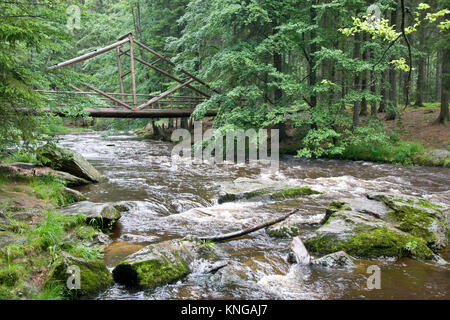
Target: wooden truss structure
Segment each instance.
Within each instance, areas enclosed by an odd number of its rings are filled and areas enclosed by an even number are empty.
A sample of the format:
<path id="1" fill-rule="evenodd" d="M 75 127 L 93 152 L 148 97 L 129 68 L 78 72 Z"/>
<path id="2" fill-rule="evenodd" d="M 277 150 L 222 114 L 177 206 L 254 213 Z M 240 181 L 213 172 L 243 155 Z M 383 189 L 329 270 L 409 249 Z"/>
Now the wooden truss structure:
<path id="1" fill-rule="evenodd" d="M 50 67 L 49 70 L 54 70 L 60 68 L 69 66 L 92 58 L 110 51 L 115 50 L 117 58 L 118 77 L 120 86 L 120 93 L 108 93 L 95 88 L 87 83 L 82 84 L 88 91 L 84 91 L 74 86 L 70 87 L 75 91 L 41 91 L 42 93 L 54 95 L 59 93 L 72 94 L 98 95 L 111 102 L 115 105 L 124 108 L 117 110 L 118 117 L 128 117 L 132 118 L 136 117 L 140 114 L 150 117 L 151 111 L 143 109 L 153 108 L 157 105 L 158 109 L 176 106 L 183 106 L 194 107 L 205 100 L 210 98 L 210 95 L 204 91 L 192 85 L 194 83 L 198 84 L 209 92 L 220 93 L 194 75 L 183 69 L 178 69 L 178 71 L 187 77 L 182 79 L 157 66 L 158 63 L 162 62 L 172 67 L 176 67 L 172 61 L 133 38 L 133 33 L 131 32 L 119 38 L 117 42 L 69 60 L 57 64 Z M 137 62 L 157 72 L 174 81 L 180 84 L 158 95 L 142 94 L 137 94 L 136 89 L 135 62 Z M 150 63 L 135 55 L 135 44 L 142 50 L 149 53 L 156 58 Z M 198 95 L 196 96 L 170 96 L 182 88 L 189 88 Z M 126 56 L 130 58 L 130 70 L 126 72 L 123 71 L 122 56 Z M 125 92 L 124 78 L 131 75 L 131 93 Z M 113 117 L 114 111 L 103 108 L 103 112 L 109 117 Z M 171 110 L 174 114 L 186 114 L 186 110 Z M 102 108 L 93 113 L 100 117 Z M 161 114 L 166 114 L 162 111 L 157 111 L 154 115 Z M 136 115 L 129 115 L 130 112 L 136 112 Z M 137 100 L 143 98 L 149 98 L 144 100 Z M 124 50 L 124 46 L 129 48 Z M 128 112 L 123 112 L 125 108 Z"/>

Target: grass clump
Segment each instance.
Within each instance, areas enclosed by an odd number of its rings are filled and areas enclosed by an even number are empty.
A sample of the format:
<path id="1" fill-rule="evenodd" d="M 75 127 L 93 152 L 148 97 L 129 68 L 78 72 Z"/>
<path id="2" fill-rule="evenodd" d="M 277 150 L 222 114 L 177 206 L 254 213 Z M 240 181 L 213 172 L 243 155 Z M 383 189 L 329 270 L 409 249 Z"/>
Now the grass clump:
<path id="1" fill-rule="evenodd" d="M 71 195 L 65 192 L 64 189 L 66 186 L 65 182 L 53 176 L 49 175 L 50 176 L 42 176 L 34 178 L 30 183 L 30 186 L 39 198 L 51 203 L 56 206 L 63 206 L 72 203 L 76 202 Z"/>
<path id="2" fill-rule="evenodd" d="M 33 280 L 36 275 L 47 275 L 55 262 L 60 261 L 64 252 L 74 257 L 83 259 L 89 263 L 102 263 L 102 249 L 97 246 L 93 246 L 88 243 L 100 231 L 86 224 L 86 216 L 82 215 L 72 216 L 64 216 L 53 210 L 42 210 L 39 219 L 25 228 L 16 228 L 17 221 L 9 219 L 1 225 L 7 231 L 2 231 L 14 241 L 16 235 L 20 235 L 20 242 L 12 243 L 0 248 L 0 299 L 17 299 L 22 298 L 44 300 L 55 300 L 69 297 L 65 288 L 65 283 L 44 282 L 42 287 L 35 287 Z"/>

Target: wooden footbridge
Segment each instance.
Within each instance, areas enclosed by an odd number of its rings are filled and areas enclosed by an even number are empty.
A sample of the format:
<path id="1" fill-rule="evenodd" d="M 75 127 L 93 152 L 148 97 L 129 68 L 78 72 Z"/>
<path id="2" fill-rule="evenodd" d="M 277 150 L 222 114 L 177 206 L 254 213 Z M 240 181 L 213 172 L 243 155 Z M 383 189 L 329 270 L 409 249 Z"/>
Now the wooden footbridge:
<path id="1" fill-rule="evenodd" d="M 101 91 L 86 83 L 81 84 L 86 90 L 71 85 L 72 91 L 39 91 L 44 95 L 54 100 L 58 100 L 58 96 L 63 95 L 67 96 L 73 95 L 100 96 L 100 99 L 109 103 L 109 107 L 90 108 L 83 110 L 92 117 L 103 118 L 181 118 L 190 117 L 196 106 L 211 97 L 211 93 L 220 93 L 192 74 L 182 69 L 177 69 L 179 73 L 184 74 L 182 79 L 165 70 L 161 63 L 172 68 L 177 68 L 172 61 L 133 38 L 132 31 L 119 38 L 117 42 L 69 60 L 57 64 L 50 67 L 50 71 L 58 68 L 67 67 L 113 50 L 116 50 L 117 61 L 118 79 L 120 86 L 120 92 L 114 93 Z M 151 69 L 179 84 L 174 87 L 158 95 L 144 94 L 138 94 L 136 90 L 136 79 L 135 66 L 136 62 Z M 149 62 L 136 56 L 135 51 L 136 44 L 140 51 L 149 53 L 156 60 Z M 128 75 L 131 79 L 131 92 L 125 92 L 125 79 Z M 183 88 L 190 89 L 193 95 L 173 95 Z M 122 61 L 124 56 L 129 58 L 130 70 L 125 72 Z M 64 116 L 65 112 L 46 109 L 45 111 Z M 218 111 L 209 111 L 205 116 L 215 116 Z"/>

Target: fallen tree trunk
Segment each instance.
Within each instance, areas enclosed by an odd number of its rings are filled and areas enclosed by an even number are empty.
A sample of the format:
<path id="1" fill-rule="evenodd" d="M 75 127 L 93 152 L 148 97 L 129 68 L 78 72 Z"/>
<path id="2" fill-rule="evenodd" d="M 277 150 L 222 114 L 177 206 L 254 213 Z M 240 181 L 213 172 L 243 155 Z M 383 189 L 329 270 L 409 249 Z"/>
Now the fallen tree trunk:
<path id="1" fill-rule="evenodd" d="M 261 229 L 275 224 L 285 220 L 286 219 L 290 216 L 299 211 L 299 209 L 298 208 L 291 211 L 285 215 L 279 218 L 272 220 L 266 222 L 250 228 L 239 231 L 226 234 L 217 236 L 207 237 L 201 237 L 200 240 L 205 241 L 219 242 L 234 239 L 248 234 L 257 231 Z"/>

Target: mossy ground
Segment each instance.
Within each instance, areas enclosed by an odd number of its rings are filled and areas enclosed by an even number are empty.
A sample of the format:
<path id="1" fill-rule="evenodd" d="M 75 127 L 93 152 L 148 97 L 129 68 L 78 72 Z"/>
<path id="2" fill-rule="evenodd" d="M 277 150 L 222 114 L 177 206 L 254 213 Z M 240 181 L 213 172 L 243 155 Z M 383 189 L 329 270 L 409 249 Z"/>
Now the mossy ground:
<path id="1" fill-rule="evenodd" d="M 67 252 L 76 257 L 93 260 L 98 260 L 102 258 L 101 248 L 84 244 L 92 240 L 97 231 L 91 226 L 85 225 L 85 216 L 63 216 L 53 210 L 44 210 L 30 215 L 30 221 L 21 221 L 14 219 L 14 213 L 6 213 L 7 220 L 0 222 L 0 236 L 12 241 L 0 243 L 0 299 L 60 299 L 69 297 L 65 291 L 65 283 L 49 283 L 43 287 L 43 281 L 52 265 L 60 256 L 62 251 Z"/>
<path id="2" fill-rule="evenodd" d="M 55 207 L 62 206 L 76 202 L 76 200 L 72 194 L 65 192 L 66 182 L 63 181 L 51 175 L 35 177 L 36 176 L 21 176 L 15 175 L 4 168 L 0 167 L 0 207 L 9 205 L 7 204 L 17 198 L 25 197 L 29 200 L 35 199 L 34 203 L 44 202 L 44 207 Z M 32 209 L 32 205 L 29 204 L 28 209 Z"/>

